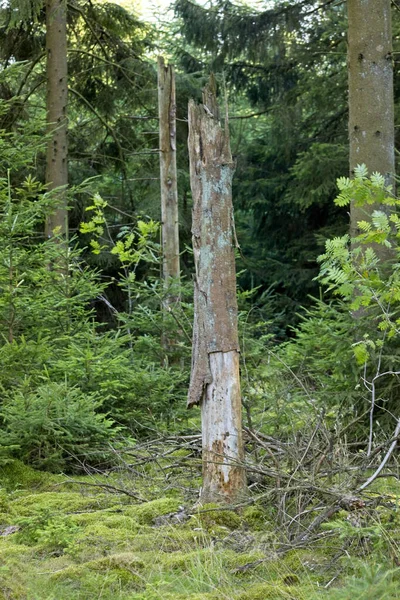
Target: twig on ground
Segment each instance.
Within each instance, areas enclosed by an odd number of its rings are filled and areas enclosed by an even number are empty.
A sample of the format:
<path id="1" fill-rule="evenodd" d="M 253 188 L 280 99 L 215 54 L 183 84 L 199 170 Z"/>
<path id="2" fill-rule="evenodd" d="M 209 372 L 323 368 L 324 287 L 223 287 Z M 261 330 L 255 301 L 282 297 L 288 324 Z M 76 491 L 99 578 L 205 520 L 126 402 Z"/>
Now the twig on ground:
<path id="1" fill-rule="evenodd" d="M 77 480 L 68 480 L 58 484 L 54 484 L 54 487 L 58 487 L 62 485 L 77 485 L 103 488 L 113 493 L 119 494 L 123 494 L 135 499 L 143 503 L 148 501 L 144 499 L 138 495 L 123 488 L 119 488 L 109 484 L 79 481 Z"/>
<path id="2" fill-rule="evenodd" d="M 385 456 L 377 469 L 366 482 L 363 483 L 358 489 L 359 492 L 367 488 L 378 476 L 388 461 L 394 450 L 397 444 L 397 438 L 400 432 L 400 420 L 399 418 L 394 434 L 394 440 L 388 450 Z"/>

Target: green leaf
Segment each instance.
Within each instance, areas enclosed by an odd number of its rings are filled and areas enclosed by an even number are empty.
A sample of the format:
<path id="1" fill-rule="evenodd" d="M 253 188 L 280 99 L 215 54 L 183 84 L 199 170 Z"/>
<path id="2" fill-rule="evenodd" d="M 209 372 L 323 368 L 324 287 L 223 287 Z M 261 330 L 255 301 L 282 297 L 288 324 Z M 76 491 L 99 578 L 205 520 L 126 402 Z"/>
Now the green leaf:
<path id="1" fill-rule="evenodd" d="M 364 180 L 368 177 L 368 170 L 366 165 L 364 164 L 360 164 L 362 165 L 357 165 L 354 170 L 354 174 L 356 179 L 363 181 Z"/>
<path id="2" fill-rule="evenodd" d="M 358 365 L 363 365 L 367 362 L 369 358 L 369 354 L 366 343 L 362 342 L 358 342 L 358 343 L 353 345 L 353 350 L 356 361 Z"/>

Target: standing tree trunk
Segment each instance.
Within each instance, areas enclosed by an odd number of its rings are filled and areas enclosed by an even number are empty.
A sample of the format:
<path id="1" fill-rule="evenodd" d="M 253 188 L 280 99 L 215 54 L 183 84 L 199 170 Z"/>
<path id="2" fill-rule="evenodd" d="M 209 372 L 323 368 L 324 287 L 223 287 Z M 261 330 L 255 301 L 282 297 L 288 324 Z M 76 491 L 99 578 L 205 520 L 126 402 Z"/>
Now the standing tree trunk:
<path id="1" fill-rule="evenodd" d="M 234 229 L 231 185 L 234 167 L 230 149 L 227 118 L 223 130 L 219 122 L 214 78 L 203 92 L 203 105 L 197 106 L 192 100 L 189 104 L 189 142 L 190 172 L 193 201 L 193 222 L 192 227 L 195 268 L 194 323 L 191 378 L 188 399 L 188 407 L 201 403 L 203 462 L 203 484 L 201 496 L 201 502 L 219 501 L 234 502 L 245 493 L 245 472 L 243 466 L 243 456 L 240 383 L 239 372 L 239 353 L 234 246 Z"/>
<path id="2" fill-rule="evenodd" d="M 385 176 L 388 184 L 392 183 L 395 170 L 394 135 L 393 63 L 392 53 L 391 0 L 348 0 L 348 51 L 350 172 L 359 164 L 365 164 L 370 172 L 378 172 Z M 372 205 L 361 207 L 351 206 L 351 237 L 358 235 L 358 222 L 367 218 L 379 207 Z M 375 249 L 383 259 L 382 252 L 386 249 L 382 246 Z"/>
<path id="3" fill-rule="evenodd" d="M 47 148 L 46 165 L 46 181 L 49 190 L 64 186 L 58 195 L 58 201 L 56 209 L 47 219 L 45 233 L 48 238 L 58 234 L 66 237 L 68 232 L 67 198 L 65 188 L 68 183 L 67 140 L 67 94 L 68 90 L 67 71 L 67 36 L 66 25 L 67 5 L 66 0 L 46 0 L 46 36 L 47 70 L 47 98 L 46 102 L 47 114 L 47 130 L 50 135 Z"/>
<path id="4" fill-rule="evenodd" d="M 176 155 L 176 107 L 174 70 L 171 65 L 165 66 L 163 57 L 158 57 L 158 93 L 159 115 L 161 206 L 163 265 L 163 278 L 165 289 L 165 296 L 163 307 L 166 312 L 180 301 L 179 292 L 175 291 L 171 285 L 174 281 L 175 286 L 179 285 L 180 269 L 179 240 L 178 205 Z M 163 340 L 164 347 L 167 349 L 174 343 L 165 336 Z"/>

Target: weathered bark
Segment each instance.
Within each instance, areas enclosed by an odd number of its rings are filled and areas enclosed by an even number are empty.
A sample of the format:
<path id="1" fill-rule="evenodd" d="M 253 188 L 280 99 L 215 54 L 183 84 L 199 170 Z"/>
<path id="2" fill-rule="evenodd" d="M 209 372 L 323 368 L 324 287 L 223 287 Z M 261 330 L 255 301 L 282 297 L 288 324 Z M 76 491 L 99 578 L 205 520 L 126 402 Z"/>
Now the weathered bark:
<path id="1" fill-rule="evenodd" d="M 67 69 L 67 36 L 66 23 L 67 7 L 66 0 L 46 0 L 46 35 L 47 71 L 47 98 L 46 102 L 47 114 L 47 128 L 50 138 L 47 146 L 46 167 L 46 181 L 49 190 L 64 186 L 58 195 L 58 204 L 55 211 L 47 218 L 45 234 L 49 238 L 56 234 L 67 235 L 68 227 L 67 198 L 65 188 L 68 182 L 67 143 L 67 94 L 68 90 Z"/>
<path id="2" fill-rule="evenodd" d="M 213 352 L 209 354 L 209 362 L 212 381 L 206 387 L 201 405 L 202 431 L 202 484 L 201 499 L 202 503 L 213 502 L 233 502 L 239 500 L 244 496 L 246 489 L 246 482 L 243 464 L 244 455 L 243 451 L 242 430 L 241 395 L 239 369 L 239 353 L 236 349 L 228 352 Z"/>
<path id="3" fill-rule="evenodd" d="M 158 57 L 158 90 L 159 124 L 160 162 L 161 206 L 162 234 L 163 262 L 163 278 L 166 290 L 164 305 L 165 310 L 170 310 L 171 306 L 179 302 L 179 293 L 171 291 L 170 285 L 174 280 L 178 285 L 180 274 L 179 237 L 177 178 L 176 155 L 176 107 L 174 70 L 171 65 L 165 66 L 164 58 Z M 166 346 L 170 345 L 170 340 L 163 340 Z"/>
<path id="4" fill-rule="evenodd" d="M 392 184 L 395 170 L 394 135 L 393 65 L 392 51 L 391 6 L 390 0 L 348 0 L 348 52 L 350 173 L 359 164 L 364 164 L 368 167 L 369 173 L 378 172 L 384 175 L 388 184 Z M 357 223 L 362 220 L 366 220 L 378 206 L 371 205 L 364 207 L 351 206 L 351 236 L 355 237 L 359 232 Z M 381 253 L 386 251 L 383 246 L 375 249 Z"/>
<path id="5" fill-rule="evenodd" d="M 191 185 L 193 200 L 193 214 L 192 235 L 195 266 L 194 320 L 191 381 L 188 396 L 188 407 L 201 403 L 203 450 L 203 483 L 201 501 L 234 501 L 245 493 L 245 473 L 242 465 L 243 457 L 240 380 L 239 375 L 239 348 L 237 324 L 237 310 L 232 197 L 231 186 L 234 167 L 230 149 L 227 118 L 223 130 L 219 122 L 214 84 L 212 79 L 203 96 L 203 105 L 197 106 L 192 100 L 189 104 L 189 150 Z"/>

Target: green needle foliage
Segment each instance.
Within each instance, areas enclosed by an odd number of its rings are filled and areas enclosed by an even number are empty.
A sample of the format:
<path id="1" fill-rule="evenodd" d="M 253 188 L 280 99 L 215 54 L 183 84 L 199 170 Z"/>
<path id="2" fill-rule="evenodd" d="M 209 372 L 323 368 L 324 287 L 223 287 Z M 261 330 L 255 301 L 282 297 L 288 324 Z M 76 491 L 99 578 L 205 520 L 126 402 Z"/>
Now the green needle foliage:
<path id="1" fill-rule="evenodd" d="M 83 258 L 84 252 L 73 238 L 68 245 L 45 239 L 42 232 L 46 215 L 53 209 L 56 199 L 33 175 L 36 153 L 42 149 L 29 128 L 25 133 L 20 130 L 8 132 L 2 139 L 1 156 L 9 157 L 16 140 L 25 149 L 17 168 L 0 181 L 0 357 L 2 366 L 0 377 L 0 454 L 3 462 L 17 457 L 40 467 L 53 470 L 80 468 L 84 466 L 104 463 L 107 443 L 117 444 L 124 425 L 124 438 L 175 423 L 180 426 L 185 405 L 183 398 L 187 375 L 179 366 L 173 371 L 162 363 L 161 332 L 162 327 L 161 300 L 154 293 L 163 290 L 155 280 L 152 285 L 136 282 L 136 271 L 151 262 L 158 272 L 158 245 L 152 240 L 159 228 L 154 221 L 139 220 L 135 229 L 121 229 L 115 240 L 101 238 L 107 230 L 100 197 L 96 196 L 91 208 L 92 220 L 85 224 L 87 232 L 96 233 L 94 250 L 111 253 L 119 263 L 122 277 L 118 283 L 128 310 L 118 312 L 107 299 L 107 284 L 94 269 L 88 267 Z M 96 320 L 100 305 L 112 311 L 112 319 L 102 325 Z M 86 194 L 90 182 L 77 191 Z M 110 328 L 112 321 L 120 327 Z M 173 408 L 180 403 L 178 411 Z"/>
<path id="2" fill-rule="evenodd" d="M 347 216 L 344 209 L 332 203 L 336 193 L 335 181 L 340 174 L 346 172 L 348 161 L 346 75 L 346 15 L 343 3 L 327 2 L 320 6 L 312 0 L 261 3 L 257 8 L 220 0 L 207 7 L 190 0 L 178 0 L 174 5 L 180 29 L 185 41 L 175 53 L 185 71 L 198 78 L 212 70 L 220 74 L 220 82 L 226 81 L 231 119 L 232 145 L 238 162 L 233 187 L 238 237 L 245 258 L 241 265 L 246 269 L 239 282 L 247 289 L 258 286 L 260 301 L 262 293 L 273 290 L 275 294 L 273 308 L 280 340 L 289 333 L 288 323 L 295 324 L 300 305 L 309 307 L 309 295 L 316 296 L 318 291 L 314 278 L 318 273 L 317 257 L 323 250 L 326 240 L 347 230 Z"/>
<path id="3" fill-rule="evenodd" d="M 12 454 L 37 468 L 55 471 L 69 470 L 80 464 L 100 464 L 109 460 L 107 453 L 107 444 L 116 437 L 118 431 L 113 420 L 106 417 L 101 411 L 103 403 L 100 393 L 87 393 L 66 383 L 49 382 L 31 391 L 23 389 L 5 395 L 3 405 L 0 411 L 3 426 L 0 436 L 0 460 L 7 462 Z"/>

